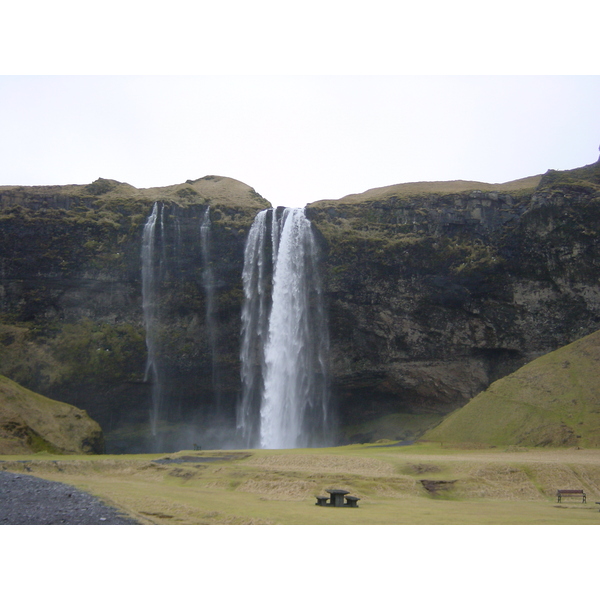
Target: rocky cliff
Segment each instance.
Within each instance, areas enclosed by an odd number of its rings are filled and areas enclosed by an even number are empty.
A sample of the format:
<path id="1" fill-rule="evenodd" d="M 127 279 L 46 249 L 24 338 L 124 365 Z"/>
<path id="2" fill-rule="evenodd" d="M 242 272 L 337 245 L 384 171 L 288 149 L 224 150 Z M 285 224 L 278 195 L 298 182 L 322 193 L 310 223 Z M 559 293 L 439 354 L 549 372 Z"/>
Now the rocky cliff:
<path id="1" fill-rule="evenodd" d="M 400 439 L 414 437 L 437 418 L 462 405 L 494 381 L 533 359 L 600 328 L 600 164 L 565 172 L 554 172 L 502 185 L 465 182 L 402 184 L 336 200 L 315 202 L 305 209 L 319 240 L 330 327 L 332 391 L 342 425 L 341 441 L 371 439 L 379 434 L 374 422 L 400 423 L 386 435 Z M 271 205 L 251 188 L 232 179 L 210 176 L 170 187 L 144 190 L 103 178 L 87 186 L 0 187 L 0 372 L 36 391 L 83 408 L 104 427 L 110 451 L 143 450 L 143 428 L 148 422 L 150 390 L 144 375 L 146 351 L 141 292 L 141 248 L 143 227 L 156 201 L 163 207 L 158 262 L 161 319 L 160 358 L 170 404 L 166 422 L 218 419 L 231 427 L 240 393 L 239 348 L 243 253 L 247 232 L 257 212 Z M 211 344 L 199 229 L 208 206 L 211 212 L 211 255 L 215 294 L 212 312 L 217 333 Z"/>
<path id="2" fill-rule="evenodd" d="M 216 373 L 224 419 L 232 419 L 239 390 L 239 339 L 242 292 L 241 277 L 245 239 L 256 213 L 270 205 L 252 189 L 233 179 L 211 176 L 169 187 L 140 190 L 105 178 L 86 186 L 0 187 L 0 372 L 38 392 L 87 410 L 104 427 L 109 451 L 144 450 L 152 384 L 145 376 L 146 348 L 142 308 L 141 258 L 142 230 L 156 202 L 162 207 L 157 249 L 157 285 L 160 289 L 161 338 L 159 352 L 165 394 L 171 398 L 167 420 L 201 419 L 212 411 Z M 211 212 L 211 251 L 215 293 L 214 318 L 219 324 L 212 348 L 209 340 L 200 230 L 208 206 Z M 111 431 L 131 429 L 122 443 L 110 435 Z"/>
<path id="3" fill-rule="evenodd" d="M 384 414 L 404 414 L 406 426 L 397 427 L 397 437 L 410 437 L 426 426 L 426 420 L 415 420 L 415 416 L 447 412 L 463 404 L 491 383 L 533 359 L 600 328 L 600 164 L 565 172 L 550 171 L 544 175 L 500 185 L 465 182 L 407 184 L 378 189 L 334 201 L 321 201 L 308 206 L 308 215 L 322 235 L 331 334 L 333 383 L 343 422 L 356 423 L 354 440 L 366 440 L 377 436 L 377 427 L 367 422 Z"/>

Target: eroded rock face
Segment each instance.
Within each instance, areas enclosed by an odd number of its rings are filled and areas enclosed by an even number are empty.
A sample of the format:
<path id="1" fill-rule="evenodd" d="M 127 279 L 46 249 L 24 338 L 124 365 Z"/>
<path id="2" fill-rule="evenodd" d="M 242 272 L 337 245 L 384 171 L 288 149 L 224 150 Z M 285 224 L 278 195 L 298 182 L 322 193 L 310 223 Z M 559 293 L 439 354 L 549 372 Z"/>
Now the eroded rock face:
<path id="1" fill-rule="evenodd" d="M 343 419 L 371 418 L 383 412 L 448 412 L 460 406 L 491 383 L 533 359 L 600 328 L 600 164 L 568 172 L 550 172 L 540 179 L 512 183 L 512 189 L 478 190 L 444 193 L 397 186 L 333 201 L 323 201 L 310 205 L 307 212 L 321 235 L 331 334 L 331 372 Z"/>

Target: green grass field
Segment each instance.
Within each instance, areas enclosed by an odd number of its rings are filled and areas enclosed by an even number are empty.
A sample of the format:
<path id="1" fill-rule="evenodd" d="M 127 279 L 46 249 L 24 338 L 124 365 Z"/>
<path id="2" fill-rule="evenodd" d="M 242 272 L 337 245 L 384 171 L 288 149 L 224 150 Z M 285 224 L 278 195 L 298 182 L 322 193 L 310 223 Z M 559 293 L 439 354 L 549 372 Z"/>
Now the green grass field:
<path id="1" fill-rule="evenodd" d="M 58 456 L 47 454 L 0 457 L 0 468 L 72 484 L 101 498 L 142 522 L 149 524 L 301 524 L 305 525 L 480 524 L 599 524 L 600 468 L 600 449 L 467 448 L 430 443 L 399 447 L 382 443 L 319 449 L 180 452 L 172 455 Z M 358 508 L 316 507 L 314 496 L 331 487 L 344 489 L 361 498 Z M 587 491 L 587 505 L 571 498 L 557 505 L 555 491 L 559 488 L 578 488 Z M 184 457 L 214 460 L 207 462 L 174 462 Z"/>

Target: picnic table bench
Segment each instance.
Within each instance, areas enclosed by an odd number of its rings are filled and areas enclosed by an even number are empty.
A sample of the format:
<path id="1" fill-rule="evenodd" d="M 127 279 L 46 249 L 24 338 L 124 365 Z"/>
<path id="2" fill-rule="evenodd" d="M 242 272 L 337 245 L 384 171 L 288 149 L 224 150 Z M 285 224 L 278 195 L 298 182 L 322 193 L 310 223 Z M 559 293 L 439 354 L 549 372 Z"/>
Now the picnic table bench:
<path id="1" fill-rule="evenodd" d="M 353 496 L 347 495 L 345 498 L 346 502 L 346 506 L 353 507 L 358 507 L 357 501 L 361 499 L 360 498 Z"/>
<path id="2" fill-rule="evenodd" d="M 330 497 L 319 495 L 316 496 L 317 501 L 316 506 L 350 507 L 358 507 L 359 497 L 348 495 L 350 493 L 346 490 L 334 489 L 325 490 L 330 494 Z"/>
<path id="3" fill-rule="evenodd" d="M 582 503 L 586 503 L 586 495 L 584 490 L 563 489 L 561 490 L 557 490 L 557 502 L 561 504 L 562 497 L 567 496 L 578 496 L 582 497 Z"/>

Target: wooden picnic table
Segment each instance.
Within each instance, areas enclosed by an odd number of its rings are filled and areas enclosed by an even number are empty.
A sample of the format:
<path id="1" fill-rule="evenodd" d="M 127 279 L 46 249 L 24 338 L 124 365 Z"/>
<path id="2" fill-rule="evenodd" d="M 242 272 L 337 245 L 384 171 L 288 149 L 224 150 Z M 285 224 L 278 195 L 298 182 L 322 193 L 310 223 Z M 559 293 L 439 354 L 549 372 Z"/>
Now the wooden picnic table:
<path id="1" fill-rule="evenodd" d="M 338 489 L 327 489 L 326 492 L 330 494 L 331 499 L 330 500 L 330 506 L 340 507 L 344 506 L 344 496 L 350 493 L 349 491 Z"/>
<path id="2" fill-rule="evenodd" d="M 329 497 L 321 495 L 316 496 L 317 501 L 316 506 L 349 507 L 358 507 L 358 502 L 360 498 L 348 495 L 349 491 L 338 489 L 327 489 L 326 491 L 331 496 Z"/>

